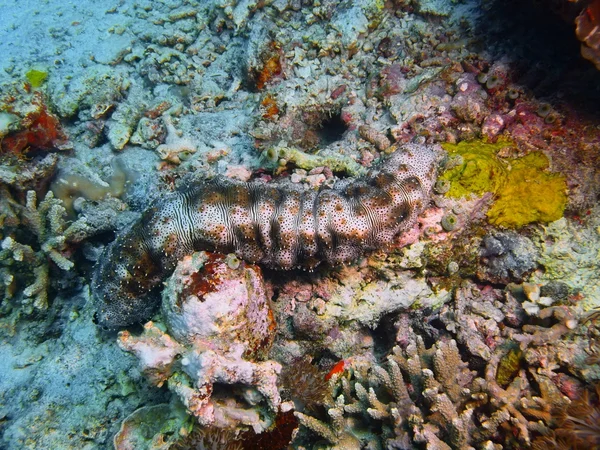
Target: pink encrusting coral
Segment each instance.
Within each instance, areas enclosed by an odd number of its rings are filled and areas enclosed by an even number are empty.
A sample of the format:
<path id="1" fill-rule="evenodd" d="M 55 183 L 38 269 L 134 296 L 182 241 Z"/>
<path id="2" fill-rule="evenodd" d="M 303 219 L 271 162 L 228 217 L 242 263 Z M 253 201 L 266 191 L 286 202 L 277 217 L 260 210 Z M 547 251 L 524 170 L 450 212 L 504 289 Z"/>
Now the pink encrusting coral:
<path id="1" fill-rule="evenodd" d="M 153 322 L 146 323 L 142 336 L 137 337 L 125 330 L 119 335 L 119 346 L 136 355 L 140 361 L 141 369 L 154 384 L 159 386 L 166 382 L 171 389 L 201 425 L 225 428 L 245 425 L 259 432 L 269 427 L 281 404 L 276 382 L 282 365 L 274 361 L 264 359 L 274 338 L 275 326 L 259 268 L 239 261 L 234 256 L 225 257 L 201 252 L 183 258 L 167 282 L 163 295 L 162 309 L 166 331 Z M 218 386 L 228 386 L 224 390 Z"/>

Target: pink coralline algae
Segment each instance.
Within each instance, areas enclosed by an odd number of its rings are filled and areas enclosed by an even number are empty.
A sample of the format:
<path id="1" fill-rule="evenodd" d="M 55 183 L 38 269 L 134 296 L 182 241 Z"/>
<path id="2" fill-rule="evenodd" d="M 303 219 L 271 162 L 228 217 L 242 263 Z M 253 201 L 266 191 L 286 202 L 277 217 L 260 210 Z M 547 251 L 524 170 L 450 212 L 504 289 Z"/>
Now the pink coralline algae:
<path id="1" fill-rule="evenodd" d="M 275 326 L 259 268 L 239 261 L 234 257 L 217 256 L 202 252 L 183 258 L 166 284 L 163 294 L 162 311 L 167 331 L 153 321 L 147 323 L 141 336 L 134 336 L 127 331 L 120 332 L 119 344 L 123 349 L 136 355 L 142 370 L 152 383 L 159 386 L 167 382 L 170 390 L 176 393 L 189 412 L 202 425 L 223 428 L 238 426 L 248 426 L 259 432 L 269 427 L 281 405 L 276 380 L 281 368 L 278 362 L 263 359 L 274 338 Z"/>

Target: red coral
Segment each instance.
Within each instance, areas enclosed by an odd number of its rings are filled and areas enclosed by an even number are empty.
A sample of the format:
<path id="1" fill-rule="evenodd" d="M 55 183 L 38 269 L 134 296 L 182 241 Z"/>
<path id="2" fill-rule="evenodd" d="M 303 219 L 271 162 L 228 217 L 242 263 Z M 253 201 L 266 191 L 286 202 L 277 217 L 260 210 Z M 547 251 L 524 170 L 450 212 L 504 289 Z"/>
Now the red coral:
<path id="1" fill-rule="evenodd" d="M 34 96 L 32 103 L 36 108 L 24 117 L 21 122 L 22 130 L 9 135 L 2 140 L 1 147 L 1 152 L 10 153 L 20 156 L 32 149 L 43 150 L 51 150 L 55 149 L 66 142 L 67 138 L 63 130 L 57 117 L 48 112 L 47 108 L 40 96 Z"/>

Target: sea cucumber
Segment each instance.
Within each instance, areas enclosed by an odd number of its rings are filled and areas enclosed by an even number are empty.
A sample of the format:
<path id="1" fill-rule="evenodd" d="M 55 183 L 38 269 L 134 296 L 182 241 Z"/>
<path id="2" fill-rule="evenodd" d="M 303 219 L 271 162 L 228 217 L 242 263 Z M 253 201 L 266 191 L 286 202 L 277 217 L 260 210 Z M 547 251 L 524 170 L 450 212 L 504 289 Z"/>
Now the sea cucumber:
<path id="1" fill-rule="evenodd" d="M 194 251 L 203 250 L 234 254 L 247 261 L 278 269 L 313 268 L 323 261 L 332 265 L 352 262 L 367 252 L 389 246 L 397 235 L 413 226 L 418 215 L 427 205 L 436 175 L 437 152 L 433 148 L 416 144 L 407 144 L 394 151 L 365 177 L 342 179 L 330 187 L 323 187 L 319 190 L 303 189 L 291 183 L 242 182 L 219 176 L 184 191 L 174 193 L 153 203 L 134 224 L 122 232 L 100 257 L 93 276 L 92 286 L 98 306 L 97 322 L 108 327 L 125 326 L 146 319 L 155 308 L 158 296 L 152 294 L 165 277 L 173 271 L 178 260 Z"/>

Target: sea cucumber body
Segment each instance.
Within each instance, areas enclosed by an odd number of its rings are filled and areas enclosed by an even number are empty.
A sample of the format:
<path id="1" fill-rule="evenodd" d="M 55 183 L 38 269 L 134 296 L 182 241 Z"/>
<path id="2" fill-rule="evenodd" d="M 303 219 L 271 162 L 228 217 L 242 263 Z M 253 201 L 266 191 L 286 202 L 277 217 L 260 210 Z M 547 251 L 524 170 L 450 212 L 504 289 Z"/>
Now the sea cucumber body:
<path id="1" fill-rule="evenodd" d="M 97 320 L 106 326 L 123 326 L 145 319 L 155 307 L 156 301 L 150 294 L 174 268 L 178 260 L 194 251 L 205 250 L 226 253 L 233 252 L 246 261 L 278 269 L 313 268 L 323 261 L 333 265 L 354 261 L 364 253 L 390 245 L 397 235 L 413 226 L 419 213 L 426 207 L 436 175 L 435 167 L 436 153 L 429 147 L 409 144 L 394 152 L 366 177 L 338 181 L 332 187 L 315 190 L 305 189 L 290 183 L 243 182 L 217 177 L 184 192 L 178 192 L 156 202 L 144 212 L 140 220 L 119 235 L 101 256 L 92 281 L 95 296 L 99 306 Z"/>

